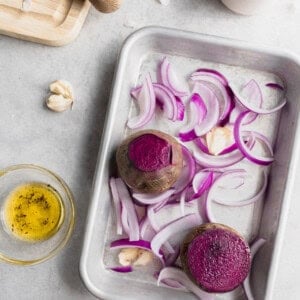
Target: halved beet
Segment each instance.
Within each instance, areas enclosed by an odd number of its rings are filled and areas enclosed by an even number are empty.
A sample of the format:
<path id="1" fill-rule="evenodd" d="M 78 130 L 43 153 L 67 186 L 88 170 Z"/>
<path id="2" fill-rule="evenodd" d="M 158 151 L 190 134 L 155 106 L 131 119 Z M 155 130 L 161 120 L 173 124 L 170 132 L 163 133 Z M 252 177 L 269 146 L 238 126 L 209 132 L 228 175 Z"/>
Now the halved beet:
<path id="1" fill-rule="evenodd" d="M 156 193 L 164 191 L 171 187 L 179 177 L 183 165 L 182 150 L 181 145 L 171 136 L 158 130 L 142 130 L 124 140 L 117 150 L 116 157 L 119 174 L 126 184 L 134 190 L 143 193 Z"/>
<path id="2" fill-rule="evenodd" d="M 230 291 L 236 288 L 244 281 L 248 274 L 251 266 L 250 248 L 246 241 L 233 229 L 225 225 L 213 223 L 207 223 L 196 228 L 188 234 L 182 246 L 180 258 L 184 269 L 188 276 L 205 291 L 215 293 L 221 293 Z"/>

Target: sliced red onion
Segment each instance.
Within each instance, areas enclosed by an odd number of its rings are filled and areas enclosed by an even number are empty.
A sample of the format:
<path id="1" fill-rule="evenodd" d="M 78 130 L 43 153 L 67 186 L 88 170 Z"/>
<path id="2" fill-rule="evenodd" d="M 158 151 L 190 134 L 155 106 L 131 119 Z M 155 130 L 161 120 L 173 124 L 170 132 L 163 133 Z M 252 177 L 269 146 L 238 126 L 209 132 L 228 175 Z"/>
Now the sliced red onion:
<path id="1" fill-rule="evenodd" d="M 189 214 L 185 216 L 172 222 L 168 225 L 165 227 L 155 235 L 151 242 L 151 247 L 154 254 L 161 259 L 162 255 L 160 254 L 160 250 L 164 243 L 168 241 L 169 238 L 175 234 L 179 233 L 178 232 L 190 229 L 202 223 L 201 217 L 199 215 L 195 214 Z"/>
<path id="2" fill-rule="evenodd" d="M 128 216 L 127 210 L 124 208 L 121 213 L 121 218 L 122 226 L 126 234 L 129 236 L 130 232 L 130 231 Z"/>
<path id="3" fill-rule="evenodd" d="M 284 87 L 277 83 L 268 83 L 264 85 L 270 88 L 277 89 L 283 91 L 284 91 Z"/>
<path id="4" fill-rule="evenodd" d="M 153 117 L 155 109 L 155 95 L 153 85 L 151 79 L 150 74 L 147 74 L 144 81 L 140 92 L 138 98 L 138 103 L 140 111 L 138 115 L 132 118 L 127 122 L 127 126 L 132 129 L 137 129 L 142 127 L 148 123 L 150 122 Z"/>
<path id="5" fill-rule="evenodd" d="M 235 141 L 239 149 L 243 154 L 246 158 L 255 163 L 261 165 L 267 165 L 271 164 L 274 160 L 274 158 L 272 157 L 264 157 L 253 154 L 249 148 L 245 144 L 242 137 L 242 129 L 243 121 L 249 117 L 247 116 L 253 112 L 247 111 L 242 113 L 241 113 L 239 117 L 238 117 L 234 126 L 234 135 Z"/>
<path id="6" fill-rule="evenodd" d="M 170 90 L 166 87 L 160 84 L 157 83 L 153 85 L 156 99 L 161 103 L 165 114 L 167 118 L 173 121 L 176 121 L 178 117 L 178 106 L 177 101 L 174 95 L 171 90 Z"/>
<path id="7" fill-rule="evenodd" d="M 196 125 L 194 129 L 197 136 L 202 136 L 209 132 L 212 128 L 216 126 L 219 120 L 219 103 L 215 94 L 215 93 L 204 84 L 198 82 L 197 87 L 197 94 L 193 94 L 195 95 L 199 95 L 200 98 L 199 101 L 202 101 L 206 107 L 207 111 L 202 121 L 201 121 L 197 124 Z"/>
<path id="8" fill-rule="evenodd" d="M 274 155 L 273 148 L 271 144 L 271 143 L 267 137 L 260 133 L 255 131 L 250 131 L 244 130 L 242 133 L 249 136 L 251 135 L 253 136 L 255 140 L 259 140 L 262 144 L 269 152 L 272 157 Z"/>
<path id="9" fill-rule="evenodd" d="M 171 195 L 174 194 L 175 190 L 171 188 L 171 189 L 165 191 L 161 193 L 153 194 L 148 194 L 134 193 L 133 192 L 132 197 L 141 203 L 147 205 L 151 205 L 159 203 L 170 198 Z"/>
<path id="10" fill-rule="evenodd" d="M 200 171 L 194 176 L 193 183 L 192 183 L 195 194 L 193 197 L 193 200 L 202 196 L 204 192 L 210 188 L 213 182 L 213 172 L 206 172 Z"/>
<path id="11" fill-rule="evenodd" d="M 131 197 L 125 184 L 120 178 L 116 178 L 118 179 L 115 179 L 116 188 L 122 204 L 122 214 L 124 210 L 125 211 L 126 211 L 127 220 L 125 223 L 127 222 L 129 229 L 129 237 L 130 241 L 135 241 L 139 240 L 139 224 L 137 215 Z"/>
<path id="12" fill-rule="evenodd" d="M 243 206 L 248 205 L 254 203 L 260 199 L 261 199 L 265 192 L 267 187 L 268 181 L 268 177 L 266 172 L 264 170 L 263 173 L 263 180 L 262 185 L 260 189 L 254 196 L 247 199 L 236 199 L 232 201 L 230 201 L 222 199 L 213 198 L 213 201 L 222 205 L 231 206 Z M 232 174 L 224 174 L 224 176 L 232 176 Z M 238 185 L 237 189 L 239 187 Z"/>
<path id="13" fill-rule="evenodd" d="M 224 168 L 232 165 L 240 161 L 244 158 L 243 154 L 238 150 L 233 151 L 227 154 L 215 156 L 213 155 L 207 154 L 203 152 L 199 149 L 200 150 L 194 151 L 194 157 L 197 163 L 201 166 L 209 168 Z M 254 139 L 251 139 L 251 145 L 249 140 L 248 145 L 248 146 L 252 145 L 254 143 Z"/>
<path id="14" fill-rule="evenodd" d="M 114 249 L 131 248 L 137 248 L 145 250 L 151 251 L 151 245 L 149 241 L 141 240 L 135 241 L 131 241 L 128 239 L 118 239 L 120 240 L 113 241 L 110 245 L 110 249 Z"/>
<path id="15" fill-rule="evenodd" d="M 175 250 L 174 253 L 169 254 L 165 259 L 165 266 L 170 266 L 174 265 L 179 256 L 180 252 L 180 246 L 178 246 L 173 250 Z"/>
<path id="16" fill-rule="evenodd" d="M 184 146 L 182 144 L 183 162 L 183 167 L 179 177 L 177 181 L 175 182 L 174 187 L 174 188 L 177 194 L 181 192 L 189 185 L 191 181 L 194 176 L 196 169 L 195 161 L 192 155 L 188 149 Z"/>
<path id="17" fill-rule="evenodd" d="M 251 245 L 250 250 L 252 263 L 255 256 L 259 249 L 265 244 L 266 240 L 262 238 L 260 238 Z M 248 275 L 244 281 L 243 284 L 243 288 L 245 293 L 248 300 L 253 300 L 255 299 L 253 295 L 250 283 L 250 274 L 248 274 Z"/>
<path id="18" fill-rule="evenodd" d="M 209 150 L 207 146 L 205 140 L 204 142 L 204 137 L 200 137 L 198 138 L 193 141 L 198 148 L 203 152 L 207 154 L 211 154 L 209 152 Z"/>
<path id="19" fill-rule="evenodd" d="M 175 99 L 176 99 L 177 109 L 177 120 L 182 121 L 184 119 L 185 113 L 185 107 L 182 100 L 180 100 L 182 99 L 176 96 Z"/>
<path id="20" fill-rule="evenodd" d="M 185 111 L 185 107 L 180 97 L 175 96 L 171 90 L 163 85 L 158 83 L 152 83 L 157 103 L 161 108 L 164 112 L 165 116 L 169 119 L 173 121 L 177 120 L 182 121 L 184 118 Z M 137 100 L 138 100 L 139 95 L 142 87 L 140 86 L 132 89 L 131 90 L 131 96 Z"/>
<path id="21" fill-rule="evenodd" d="M 249 110 L 256 113 L 261 114 L 268 114 L 273 113 L 281 109 L 286 103 L 286 99 L 282 99 L 282 100 L 278 105 L 271 109 L 268 109 L 260 108 L 258 104 L 262 102 L 262 94 L 261 90 L 259 86 L 255 80 L 252 80 L 244 86 L 240 92 L 236 87 L 230 86 L 233 91 L 237 100 Z"/>
<path id="22" fill-rule="evenodd" d="M 232 100 L 233 94 L 228 84 L 227 79 L 225 83 L 219 76 L 218 76 L 213 73 L 203 72 L 196 72 L 191 75 L 191 79 L 196 82 L 194 88 L 194 92 L 198 92 L 199 87 L 197 86 L 200 84 L 204 85 L 212 91 L 215 95 L 218 100 L 219 105 L 220 109 L 220 121 L 224 121 L 232 110 Z"/>
<path id="23" fill-rule="evenodd" d="M 130 266 L 119 266 L 115 267 L 108 267 L 107 269 L 111 270 L 115 272 L 122 273 L 128 273 L 133 271 L 133 268 Z"/>
<path id="24" fill-rule="evenodd" d="M 228 86 L 228 81 L 226 77 L 221 73 L 218 71 L 213 69 L 201 68 L 199 69 L 197 69 L 196 72 L 193 73 L 193 75 L 205 75 L 212 76 L 219 80 L 224 86 Z"/>
<path id="25" fill-rule="evenodd" d="M 119 235 L 121 235 L 123 232 L 122 226 L 121 217 L 122 208 L 121 203 L 116 186 L 115 178 L 110 178 L 109 182 L 111 190 L 113 202 L 114 202 L 115 213 L 116 217 L 117 233 Z"/>
<path id="26" fill-rule="evenodd" d="M 140 235 L 141 239 L 148 241 L 151 241 L 154 236 L 155 236 L 156 232 L 151 225 L 149 220 L 147 216 L 140 224 Z"/>
<path id="27" fill-rule="evenodd" d="M 186 287 L 186 289 L 193 293 L 194 294 L 201 300 L 212 300 L 216 297 L 214 296 L 216 295 L 208 293 L 202 290 L 190 280 L 186 274 L 180 269 L 172 267 L 167 267 L 163 269 L 160 272 L 157 283 L 159 286 L 162 281 L 171 279 Z"/>
<path id="28" fill-rule="evenodd" d="M 179 133 L 179 138 L 184 142 L 190 141 L 196 138 L 197 138 L 197 136 L 195 132 L 195 127 L 202 122 L 203 122 L 207 114 L 207 108 L 202 98 L 197 94 L 193 94 L 190 99 L 189 105 L 190 109 L 190 119 L 187 125 L 182 128 L 181 129 Z"/>
<path id="29" fill-rule="evenodd" d="M 159 71 L 160 71 L 159 76 L 162 83 L 171 90 L 175 96 L 182 97 L 187 96 L 186 88 L 185 87 L 183 83 L 183 81 L 179 81 L 177 76 L 173 69 L 173 68 L 167 58 L 165 57 L 161 63 Z"/>
<path id="30" fill-rule="evenodd" d="M 184 216 L 185 214 L 185 207 L 186 195 L 187 191 L 186 189 L 182 191 L 180 197 L 180 205 L 181 215 Z"/>

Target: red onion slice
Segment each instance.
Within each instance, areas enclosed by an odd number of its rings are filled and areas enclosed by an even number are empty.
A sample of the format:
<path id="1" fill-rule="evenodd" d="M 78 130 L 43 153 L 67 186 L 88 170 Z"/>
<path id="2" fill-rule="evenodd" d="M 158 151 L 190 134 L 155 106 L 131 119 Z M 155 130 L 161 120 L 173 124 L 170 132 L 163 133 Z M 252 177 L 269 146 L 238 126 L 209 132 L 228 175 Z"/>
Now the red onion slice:
<path id="1" fill-rule="evenodd" d="M 183 167 L 179 177 L 177 181 L 176 182 L 175 181 L 174 188 L 177 194 L 183 191 L 190 183 L 194 176 L 196 169 L 195 161 L 192 155 L 188 149 L 184 146 L 182 144 L 183 162 Z"/>
<path id="2" fill-rule="evenodd" d="M 202 98 L 197 94 L 193 94 L 190 99 L 189 105 L 190 109 L 189 112 L 189 117 L 190 119 L 187 125 L 182 128 L 181 129 L 179 133 L 179 138 L 184 142 L 190 141 L 196 138 L 197 138 L 197 136 L 195 132 L 195 127 L 202 122 L 203 122 L 207 114 L 207 108 Z"/>
<path id="3" fill-rule="evenodd" d="M 243 154 L 246 158 L 255 163 L 261 165 L 267 165 L 271 164 L 274 160 L 274 158 L 272 157 L 264 157 L 253 154 L 250 149 L 246 146 L 242 138 L 242 126 L 245 119 L 247 120 L 248 116 L 253 113 L 249 111 L 248 111 L 241 113 L 239 117 L 238 117 L 234 126 L 234 135 L 235 141 L 239 149 Z"/>
<path id="4" fill-rule="evenodd" d="M 230 201 L 222 199 L 213 198 L 213 201 L 219 204 L 227 206 L 234 206 L 238 207 L 239 206 L 243 206 L 248 205 L 254 203 L 260 199 L 261 199 L 266 190 L 268 182 L 268 177 L 266 172 L 264 170 L 263 172 L 263 181 L 261 187 L 257 193 L 254 196 L 247 199 L 241 199 Z M 226 176 L 235 176 L 238 174 L 234 174 L 226 173 L 228 174 L 224 174 L 224 176 L 222 179 Z M 240 185 L 235 188 L 238 188 L 242 185 Z"/>
<path id="5" fill-rule="evenodd" d="M 218 100 L 219 105 L 220 109 L 220 121 L 222 121 L 226 119 L 232 109 L 232 92 L 228 85 L 224 85 L 222 81 L 219 77 L 211 73 L 196 72 L 192 74 L 191 79 L 196 82 L 195 83 L 194 88 L 194 92 L 198 92 L 199 87 L 197 86 L 200 84 L 204 85 L 208 88 L 213 92 L 214 92 L 215 96 Z"/>
<path id="6" fill-rule="evenodd" d="M 212 128 L 216 126 L 219 120 L 219 103 L 215 94 L 215 93 L 204 84 L 200 83 L 197 84 L 197 89 L 195 94 L 193 95 L 199 95 L 200 98 L 199 101 L 202 101 L 206 107 L 207 111 L 207 112 L 202 120 L 197 124 L 196 125 L 194 129 L 197 136 L 202 136 L 209 132 Z"/>
<path id="7" fill-rule="evenodd" d="M 123 232 L 122 226 L 121 217 L 122 208 L 121 203 L 116 186 L 115 178 L 110 178 L 109 182 L 111 190 L 113 202 L 114 202 L 115 213 L 116 217 L 117 233 L 119 235 L 121 235 Z"/>
<path id="8" fill-rule="evenodd" d="M 138 115 L 132 118 L 127 122 L 127 126 L 132 129 L 137 129 L 142 127 L 151 121 L 152 118 L 154 114 L 155 108 L 155 95 L 153 86 L 150 75 L 151 74 L 147 74 L 144 81 L 142 85 L 141 91 L 139 94 L 138 99 L 138 103 L 140 111 Z"/>
<path id="9" fill-rule="evenodd" d="M 115 179 L 116 188 L 122 204 L 122 214 L 124 210 L 126 211 L 127 221 L 126 219 L 129 229 L 129 237 L 130 241 L 138 241 L 139 239 L 139 224 L 137 215 L 131 197 L 125 184 L 120 178 L 116 178 L 118 179 Z"/>
<path id="10" fill-rule="evenodd" d="M 107 269 L 111 270 L 115 272 L 122 273 L 128 273 L 133 271 L 133 268 L 130 266 L 119 266 L 115 267 L 108 267 Z"/>
<path id="11" fill-rule="evenodd" d="M 156 232 L 151 225 L 149 220 L 148 217 L 145 217 L 143 221 L 140 224 L 140 235 L 141 239 L 148 241 L 151 241 L 155 235 L 156 233 Z"/>
<path id="12" fill-rule="evenodd" d="M 131 248 L 137 248 L 149 251 L 153 251 L 151 249 L 151 245 L 149 241 L 141 240 L 135 241 L 131 241 L 128 239 L 122 239 L 114 241 L 110 244 L 110 249 L 114 249 Z"/>
<path id="13" fill-rule="evenodd" d="M 212 300 L 215 298 L 214 294 L 211 294 L 204 291 L 194 284 L 183 271 L 177 268 L 171 267 L 167 267 L 161 270 L 158 278 L 157 283 L 159 286 L 162 281 L 171 279 L 178 282 L 180 284 L 184 286 L 188 290 L 194 294 L 201 300 Z M 170 287 L 172 287 L 171 284 Z"/>
<path id="14" fill-rule="evenodd" d="M 210 76 L 215 78 L 219 81 L 225 86 L 228 86 L 228 81 L 226 77 L 221 73 L 220 72 L 213 69 L 199 68 L 201 69 L 197 69 L 192 75 L 199 76 L 203 75 Z"/>
<path id="15" fill-rule="evenodd" d="M 262 238 L 260 238 L 251 245 L 250 250 L 252 263 L 255 256 L 259 249 L 265 244 L 266 240 Z M 250 273 L 246 278 L 243 283 L 243 288 L 245 293 L 248 300 L 255 300 L 254 296 L 253 295 L 250 283 Z"/>
<path id="16" fill-rule="evenodd" d="M 161 259 L 162 259 L 162 255 L 160 254 L 160 250 L 164 243 L 168 241 L 169 238 L 175 234 L 179 233 L 178 232 L 187 230 L 192 228 L 202 223 L 201 217 L 199 215 L 195 214 L 189 214 L 185 216 L 172 222 L 168 225 L 165 227 L 155 235 L 151 242 L 151 248 L 154 254 Z"/>
<path id="17" fill-rule="evenodd" d="M 268 83 L 264 85 L 270 88 L 277 89 L 283 91 L 284 91 L 284 87 L 277 83 Z"/>
<path id="18" fill-rule="evenodd" d="M 204 193 L 204 192 L 210 188 L 213 182 L 213 172 L 200 171 L 195 175 L 192 183 L 195 194 L 193 197 L 193 199 L 195 199 L 201 197 Z"/>
<path id="19" fill-rule="evenodd" d="M 185 113 L 185 107 L 183 102 L 182 99 L 176 96 L 175 99 L 176 99 L 177 109 L 177 119 L 178 121 L 182 121 L 184 119 Z"/>
<path id="20" fill-rule="evenodd" d="M 263 195 L 266 189 L 268 181 L 267 175 L 265 171 L 263 173 L 263 181 L 262 186 L 260 189 L 254 196 L 247 199 L 239 199 L 235 201 L 231 201 L 222 199 L 219 199 L 213 196 L 214 191 L 214 187 L 217 187 L 225 177 L 231 176 L 234 177 L 245 174 L 245 170 L 229 170 L 218 177 L 215 181 L 208 193 L 206 198 L 205 205 L 206 215 L 209 222 L 217 222 L 214 216 L 213 215 L 212 206 L 212 202 L 215 202 L 222 205 L 240 207 L 238 206 L 243 206 L 248 205 L 254 203 L 260 199 Z"/>
<path id="21" fill-rule="evenodd" d="M 282 100 L 278 105 L 271 109 L 268 109 L 260 108 L 258 104 L 262 102 L 262 94 L 261 90 L 259 86 L 255 80 L 252 80 L 244 86 L 240 92 L 238 88 L 231 86 L 231 88 L 233 91 L 237 100 L 249 110 L 256 113 L 261 114 L 268 114 L 273 113 L 281 109 L 286 103 L 286 99 L 282 99 Z"/>
<path id="22" fill-rule="evenodd" d="M 168 190 L 161 193 L 153 194 L 148 194 L 134 193 L 133 192 L 132 197 L 141 203 L 147 205 L 151 205 L 159 203 L 165 200 L 168 200 L 173 193 L 174 195 L 175 190 L 171 188 L 171 189 Z"/>
<path id="23" fill-rule="evenodd" d="M 187 94 L 183 81 L 179 81 L 177 76 L 173 69 L 173 68 L 167 58 L 165 57 L 162 62 L 160 66 L 159 73 L 160 77 L 159 79 L 161 80 L 162 84 L 169 88 L 173 93 L 175 96 L 182 97 L 187 96 Z"/>

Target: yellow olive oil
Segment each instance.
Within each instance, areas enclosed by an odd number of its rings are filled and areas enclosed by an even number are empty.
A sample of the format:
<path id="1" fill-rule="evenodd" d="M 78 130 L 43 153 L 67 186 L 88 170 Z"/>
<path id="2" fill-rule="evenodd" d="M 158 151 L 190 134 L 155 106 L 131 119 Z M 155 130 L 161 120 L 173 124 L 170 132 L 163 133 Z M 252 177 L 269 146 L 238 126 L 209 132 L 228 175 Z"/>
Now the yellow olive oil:
<path id="1" fill-rule="evenodd" d="M 18 238 L 23 240 L 34 241 L 44 240 L 50 238 L 59 229 L 64 217 L 64 211 L 60 195 L 58 193 L 54 188 L 49 185 L 41 183 L 37 183 L 28 183 L 18 186 L 8 195 L 5 206 L 5 210 L 4 212 L 6 224 L 10 231 Z"/>

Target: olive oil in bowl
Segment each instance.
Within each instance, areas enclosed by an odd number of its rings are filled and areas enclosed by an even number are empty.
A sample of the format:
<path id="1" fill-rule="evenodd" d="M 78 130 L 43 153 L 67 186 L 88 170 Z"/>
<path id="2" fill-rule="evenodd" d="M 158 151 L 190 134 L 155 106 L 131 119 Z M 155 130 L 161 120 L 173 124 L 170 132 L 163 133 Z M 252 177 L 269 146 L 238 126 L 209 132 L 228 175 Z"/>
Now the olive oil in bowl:
<path id="1" fill-rule="evenodd" d="M 34 242 L 48 239 L 57 232 L 64 219 L 64 209 L 61 198 L 57 191 L 49 185 L 42 183 L 32 182 L 34 183 L 27 183 L 17 186 L 7 197 L 4 210 L 5 222 L 8 228 L 15 237 L 20 239 Z"/>

